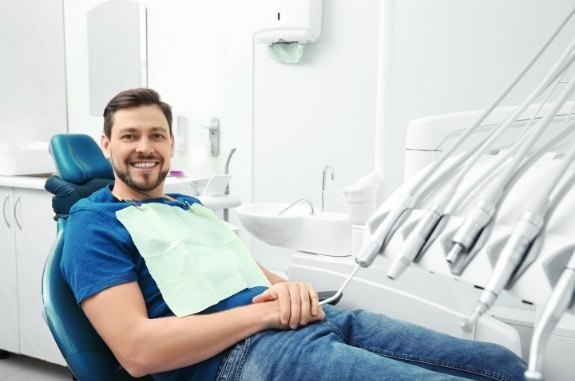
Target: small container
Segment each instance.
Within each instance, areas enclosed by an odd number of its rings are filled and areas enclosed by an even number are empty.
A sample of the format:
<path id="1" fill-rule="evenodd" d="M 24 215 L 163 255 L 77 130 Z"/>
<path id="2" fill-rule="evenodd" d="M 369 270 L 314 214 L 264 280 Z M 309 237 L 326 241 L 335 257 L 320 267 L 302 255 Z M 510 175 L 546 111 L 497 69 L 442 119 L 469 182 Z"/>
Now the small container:
<path id="1" fill-rule="evenodd" d="M 344 188 L 343 193 L 347 206 L 348 214 L 353 225 L 365 225 L 376 209 L 377 195 L 377 191 L 379 187 L 380 180 L 378 174 L 372 173 L 363 177 L 356 183 Z"/>
<path id="2" fill-rule="evenodd" d="M 376 207 L 376 195 L 373 191 L 373 195 L 364 195 L 360 196 L 350 195 L 346 195 L 347 208 L 350 219 L 353 225 L 364 225 L 375 211 Z"/>

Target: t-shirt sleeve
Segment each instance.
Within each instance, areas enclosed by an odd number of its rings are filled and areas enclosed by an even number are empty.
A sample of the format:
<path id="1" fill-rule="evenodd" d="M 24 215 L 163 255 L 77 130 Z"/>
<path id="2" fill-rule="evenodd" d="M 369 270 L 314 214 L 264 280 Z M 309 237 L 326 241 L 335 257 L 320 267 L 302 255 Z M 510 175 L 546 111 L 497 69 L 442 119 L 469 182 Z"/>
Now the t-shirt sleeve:
<path id="1" fill-rule="evenodd" d="M 79 210 L 71 215 L 66 223 L 61 268 L 63 275 L 73 292 L 79 305 L 86 298 L 113 286 L 138 280 L 137 279 L 135 260 L 130 250 L 129 234 L 120 228 L 117 220 L 112 220 L 105 215 L 91 210 Z"/>

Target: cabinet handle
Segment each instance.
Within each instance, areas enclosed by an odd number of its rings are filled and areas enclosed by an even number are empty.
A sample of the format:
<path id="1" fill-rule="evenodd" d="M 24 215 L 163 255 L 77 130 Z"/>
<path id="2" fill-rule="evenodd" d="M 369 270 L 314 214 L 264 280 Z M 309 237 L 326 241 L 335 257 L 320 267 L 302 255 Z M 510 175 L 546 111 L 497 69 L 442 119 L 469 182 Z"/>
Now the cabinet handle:
<path id="1" fill-rule="evenodd" d="M 13 212 L 14 216 L 14 220 L 19 229 L 22 230 L 22 227 L 17 217 L 17 209 L 18 205 L 20 202 L 20 195 L 17 195 L 16 199 L 15 199 Z"/>
<path id="2" fill-rule="evenodd" d="M 3 215 L 5 223 L 9 229 L 10 227 L 11 229 L 11 225 L 7 218 L 6 211 L 7 204 L 9 199 L 9 195 L 6 195 L 6 196 L 3 203 Z"/>

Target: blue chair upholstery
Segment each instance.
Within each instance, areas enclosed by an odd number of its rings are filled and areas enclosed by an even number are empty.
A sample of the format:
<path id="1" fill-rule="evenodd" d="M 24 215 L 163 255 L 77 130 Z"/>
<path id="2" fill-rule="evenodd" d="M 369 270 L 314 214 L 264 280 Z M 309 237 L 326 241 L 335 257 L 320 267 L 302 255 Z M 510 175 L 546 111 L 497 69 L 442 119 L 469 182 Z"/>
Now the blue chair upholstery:
<path id="1" fill-rule="evenodd" d="M 54 194 L 52 203 L 57 223 L 57 237 L 45 264 L 42 282 L 42 293 L 45 319 L 53 336 L 71 371 L 79 381 L 135 380 L 121 366 L 92 326 L 82 310 L 77 304 L 73 294 L 63 277 L 60 268 L 66 221 L 71 206 L 79 199 L 87 196 L 96 190 L 113 182 L 113 173 L 110 163 L 106 160 L 96 142 L 87 135 L 62 134 L 53 137 L 50 144 L 50 149 L 56 165 L 58 176 L 53 176 L 47 180 L 45 188 Z"/>

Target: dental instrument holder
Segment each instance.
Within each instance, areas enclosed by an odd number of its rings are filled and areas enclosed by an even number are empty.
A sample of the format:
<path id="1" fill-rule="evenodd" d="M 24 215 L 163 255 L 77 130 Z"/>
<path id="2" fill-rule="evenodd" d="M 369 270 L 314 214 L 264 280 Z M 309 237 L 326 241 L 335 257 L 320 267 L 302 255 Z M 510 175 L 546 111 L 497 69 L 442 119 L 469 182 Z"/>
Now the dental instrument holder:
<path id="1" fill-rule="evenodd" d="M 219 155 L 220 147 L 220 122 L 218 118 L 212 118 L 209 125 L 204 128 L 209 130 L 210 151 L 211 157 L 215 157 Z"/>

